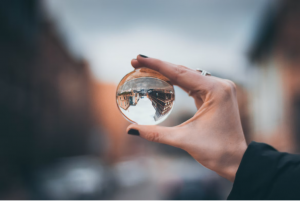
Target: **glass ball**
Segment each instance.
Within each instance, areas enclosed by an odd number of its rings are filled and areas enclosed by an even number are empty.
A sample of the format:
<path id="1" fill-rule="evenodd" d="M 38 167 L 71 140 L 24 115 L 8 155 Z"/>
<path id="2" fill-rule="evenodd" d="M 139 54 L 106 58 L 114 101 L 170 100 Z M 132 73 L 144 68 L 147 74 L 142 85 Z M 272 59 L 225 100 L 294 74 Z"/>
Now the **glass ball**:
<path id="1" fill-rule="evenodd" d="M 164 76 L 158 72 L 148 68 L 142 67 L 143 68 L 138 68 L 124 76 L 120 82 L 117 88 L 116 95 L 116 99 L 117 105 L 120 111 L 125 118 L 132 123 L 135 123 L 143 125 L 152 125 L 159 124 L 167 118 L 171 112 L 174 105 L 175 97 L 174 88 L 169 79 Z"/>

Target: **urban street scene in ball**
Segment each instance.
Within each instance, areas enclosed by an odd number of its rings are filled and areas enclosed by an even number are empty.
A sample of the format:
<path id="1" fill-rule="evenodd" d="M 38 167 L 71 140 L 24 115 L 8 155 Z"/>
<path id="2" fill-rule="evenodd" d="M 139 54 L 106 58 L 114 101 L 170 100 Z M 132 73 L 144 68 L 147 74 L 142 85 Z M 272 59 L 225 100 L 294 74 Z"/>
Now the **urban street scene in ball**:
<path id="1" fill-rule="evenodd" d="M 126 82 L 121 86 L 119 88 L 117 92 L 117 103 L 120 110 L 123 114 L 129 121 L 134 122 L 139 124 L 150 125 L 157 124 L 165 120 L 170 113 L 174 104 L 175 97 L 174 94 L 174 89 L 172 85 L 160 79 L 151 77 L 141 77 Z"/>

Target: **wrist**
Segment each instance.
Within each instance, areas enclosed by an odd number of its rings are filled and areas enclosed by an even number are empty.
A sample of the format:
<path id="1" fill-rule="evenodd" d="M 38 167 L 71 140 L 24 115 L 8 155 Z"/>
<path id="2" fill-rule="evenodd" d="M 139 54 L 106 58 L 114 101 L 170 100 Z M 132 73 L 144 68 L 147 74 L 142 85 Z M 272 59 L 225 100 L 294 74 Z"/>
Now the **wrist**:
<path id="1" fill-rule="evenodd" d="M 228 147 L 223 153 L 219 159 L 216 166 L 216 170 L 215 171 L 221 176 L 227 179 L 232 182 L 234 182 L 237 171 L 239 167 L 244 154 L 247 148 L 247 145 L 245 141 L 243 140 L 242 142 L 237 144 L 237 146 L 232 147 Z"/>

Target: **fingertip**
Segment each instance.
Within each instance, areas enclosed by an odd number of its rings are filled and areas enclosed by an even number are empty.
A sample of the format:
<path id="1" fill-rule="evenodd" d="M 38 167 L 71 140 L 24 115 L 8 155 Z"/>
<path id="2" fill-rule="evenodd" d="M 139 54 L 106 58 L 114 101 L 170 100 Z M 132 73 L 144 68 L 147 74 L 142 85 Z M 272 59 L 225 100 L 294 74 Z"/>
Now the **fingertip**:
<path id="1" fill-rule="evenodd" d="M 152 60 L 155 58 L 148 57 L 144 55 L 140 54 L 136 56 L 136 60 L 140 62 L 140 64 L 144 64 L 142 65 L 147 64 L 150 62 L 150 63 L 154 61 Z"/>
<path id="2" fill-rule="evenodd" d="M 141 67 L 141 65 L 137 59 L 132 59 L 131 61 L 131 65 L 135 68 L 137 68 Z"/>
<path id="3" fill-rule="evenodd" d="M 146 58 L 150 58 L 148 56 L 141 54 L 139 54 L 138 57 Z"/>
<path id="4" fill-rule="evenodd" d="M 132 124 L 128 126 L 126 130 L 126 132 L 127 134 L 129 130 L 132 129 L 134 124 Z"/>
<path id="5" fill-rule="evenodd" d="M 127 133 L 130 135 L 140 136 L 140 134 L 138 130 L 134 129 L 130 129 Z"/>
<path id="6" fill-rule="evenodd" d="M 138 55 L 137 55 L 136 59 L 138 60 L 136 61 L 140 61 L 139 62 L 144 64 L 146 61 L 146 63 L 152 60 L 154 58 L 148 58 L 150 57 L 140 54 Z"/>
<path id="7" fill-rule="evenodd" d="M 139 129 L 137 124 L 132 124 L 128 126 L 126 130 L 126 133 L 130 135 L 140 136 L 140 129 Z"/>

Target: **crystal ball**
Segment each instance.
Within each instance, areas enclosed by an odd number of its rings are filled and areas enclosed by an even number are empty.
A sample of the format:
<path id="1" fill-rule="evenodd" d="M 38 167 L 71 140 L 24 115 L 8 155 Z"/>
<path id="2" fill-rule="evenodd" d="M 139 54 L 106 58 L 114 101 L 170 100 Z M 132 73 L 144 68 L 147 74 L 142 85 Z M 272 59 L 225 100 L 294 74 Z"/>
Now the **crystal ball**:
<path id="1" fill-rule="evenodd" d="M 120 82 L 117 88 L 116 95 L 116 99 L 117 105 L 120 111 L 125 118 L 132 123 L 135 123 L 143 125 L 153 125 L 158 124 L 165 120 L 170 114 L 174 105 L 175 97 L 174 88 L 169 79 L 164 76 L 158 72 L 148 68 L 142 67 L 143 68 L 138 68 L 124 76 Z"/>

